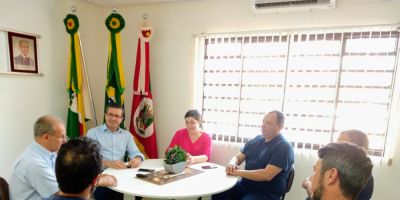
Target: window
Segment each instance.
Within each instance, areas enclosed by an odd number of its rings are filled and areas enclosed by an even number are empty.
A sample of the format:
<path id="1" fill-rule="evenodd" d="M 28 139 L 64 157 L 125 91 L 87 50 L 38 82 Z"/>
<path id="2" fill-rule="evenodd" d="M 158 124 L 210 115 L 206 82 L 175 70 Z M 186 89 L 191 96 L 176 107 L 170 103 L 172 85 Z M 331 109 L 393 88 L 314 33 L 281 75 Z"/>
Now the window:
<path id="1" fill-rule="evenodd" d="M 316 32 L 234 34 L 236 35 L 207 35 L 203 38 L 204 48 L 202 52 L 202 96 L 203 128 L 213 134 L 213 140 L 245 142 L 259 134 L 262 120 L 266 112 L 273 110 L 281 110 L 286 116 L 285 128 L 282 132 L 295 148 L 316 150 L 337 138 L 339 132 L 348 129 L 360 129 L 368 134 L 370 142 L 369 154 L 380 157 L 384 156 L 391 109 L 398 56 L 398 46 L 399 34 L 395 29 L 377 28 L 368 30 L 335 30 Z"/>

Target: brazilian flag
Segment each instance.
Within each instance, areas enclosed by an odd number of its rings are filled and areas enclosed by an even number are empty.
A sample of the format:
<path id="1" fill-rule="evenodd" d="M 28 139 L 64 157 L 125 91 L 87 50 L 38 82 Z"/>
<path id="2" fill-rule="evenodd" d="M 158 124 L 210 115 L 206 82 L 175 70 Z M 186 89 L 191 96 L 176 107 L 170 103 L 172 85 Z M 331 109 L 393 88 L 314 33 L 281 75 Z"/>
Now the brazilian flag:
<path id="1" fill-rule="evenodd" d="M 93 119 L 93 112 L 90 105 L 90 99 L 89 94 L 88 85 L 86 81 L 85 73 L 82 73 L 83 69 L 83 62 L 78 29 L 79 27 L 79 22 L 77 16 L 73 14 L 69 14 L 65 17 L 64 22 L 67 32 L 70 36 L 70 46 L 68 66 L 67 91 L 69 96 L 69 102 L 67 122 L 66 130 L 68 138 L 77 138 L 86 135 L 86 121 Z"/>
<path id="2" fill-rule="evenodd" d="M 107 72 L 107 79 L 105 95 L 105 109 L 108 104 L 116 104 L 124 107 L 124 97 L 125 81 L 122 61 L 120 39 L 120 32 L 124 28 L 125 24 L 123 17 L 119 14 L 114 12 L 107 17 L 105 21 L 106 26 L 110 33 L 110 38 L 108 55 Z M 124 120 L 119 127 L 124 128 Z"/>

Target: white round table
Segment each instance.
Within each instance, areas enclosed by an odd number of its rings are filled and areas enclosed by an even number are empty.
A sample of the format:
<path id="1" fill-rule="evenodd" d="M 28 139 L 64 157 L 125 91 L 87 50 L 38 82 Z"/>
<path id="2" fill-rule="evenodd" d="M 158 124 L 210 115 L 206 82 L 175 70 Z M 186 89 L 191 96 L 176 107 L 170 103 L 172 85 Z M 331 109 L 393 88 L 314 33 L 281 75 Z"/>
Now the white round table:
<path id="1" fill-rule="evenodd" d="M 207 196 L 225 191 L 233 187 L 237 181 L 237 177 L 229 176 L 226 175 L 224 166 L 206 162 L 207 163 L 200 163 L 189 166 L 192 168 L 204 171 L 204 172 L 163 185 L 159 185 L 148 182 L 136 177 L 136 173 L 144 173 L 137 170 L 140 168 L 144 168 L 158 170 L 163 170 L 163 159 L 148 159 L 143 162 L 139 168 L 118 170 L 109 168 L 102 173 L 113 175 L 117 178 L 118 184 L 116 187 L 108 187 L 111 189 L 126 194 L 137 196 L 152 198 L 165 198 L 169 199 L 188 198 Z M 217 166 L 217 168 L 209 169 L 202 169 L 201 166 L 205 166 L 208 165 Z"/>

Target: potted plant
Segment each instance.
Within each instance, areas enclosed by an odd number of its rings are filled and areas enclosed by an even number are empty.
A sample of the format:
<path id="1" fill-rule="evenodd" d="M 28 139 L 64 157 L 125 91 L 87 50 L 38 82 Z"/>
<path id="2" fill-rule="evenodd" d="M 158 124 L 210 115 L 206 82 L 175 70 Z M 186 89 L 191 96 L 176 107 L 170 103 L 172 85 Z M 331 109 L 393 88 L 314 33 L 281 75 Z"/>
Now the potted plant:
<path id="1" fill-rule="evenodd" d="M 164 166 L 165 170 L 171 173 L 181 173 L 184 169 L 186 165 L 187 154 L 185 150 L 180 147 L 176 145 L 176 146 L 167 150 L 164 161 Z"/>

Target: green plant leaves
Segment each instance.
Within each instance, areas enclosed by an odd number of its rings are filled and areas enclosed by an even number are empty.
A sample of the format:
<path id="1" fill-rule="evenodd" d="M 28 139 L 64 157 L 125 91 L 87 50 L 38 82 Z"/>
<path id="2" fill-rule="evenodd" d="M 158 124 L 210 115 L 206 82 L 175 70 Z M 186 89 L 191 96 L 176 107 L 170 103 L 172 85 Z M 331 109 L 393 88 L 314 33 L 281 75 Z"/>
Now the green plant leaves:
<path id="1" fill-rule="evenodd" d="M 164 161 L 167 164 L 175 164 L 181 162 L 185 162 L 187 158 L 186 151 L 179 146 L 177 145 L 176 145 L 172 148 L 168 149 L 168 150 L 166 153 Z"/>

